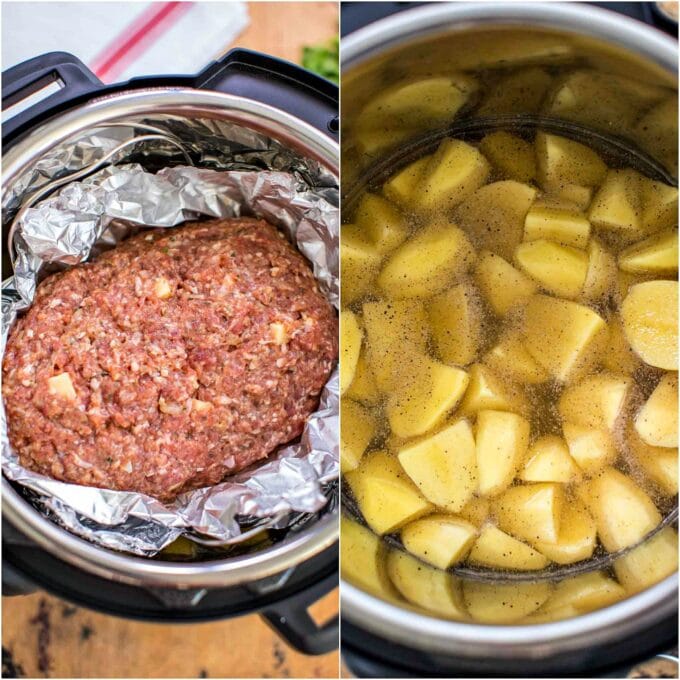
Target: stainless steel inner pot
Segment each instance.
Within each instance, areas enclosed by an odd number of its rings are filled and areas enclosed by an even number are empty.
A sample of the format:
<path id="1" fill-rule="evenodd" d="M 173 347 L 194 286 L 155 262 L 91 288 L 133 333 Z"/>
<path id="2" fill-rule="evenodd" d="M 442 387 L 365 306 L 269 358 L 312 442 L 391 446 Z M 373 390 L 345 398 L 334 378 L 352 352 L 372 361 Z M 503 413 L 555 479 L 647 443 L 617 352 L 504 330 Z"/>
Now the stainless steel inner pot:
<path id="1" fill-rule="evenodd" d="M 661 82 L 677 88 L 677 43 L 658 31 L 614 13 L 578 3 L 435 3 L 402 12 L 363 28 L 344 39 L 341 46 L 343 73 L 342 121 L 343 125 L 343 196 L 352 198 L 353 186 L 362 182 L 362 175 L 381 162 L 381 154 L 362 155 L 353 138 L 353 120 L 363 105 L 393 81 L 411 75 L 437 74 L 437 68 L 455 71 L 461 62 L 483 64 L 484 52 L 504 30 L 520 30 L 528 44 L 542 34 L 578 46 L 587 45 L 601 55 L 602 62 L 619 74 L 635 73 L 647 82 Z M 678 593 L 677 574 L 615 605 L 574 618 L 534 626 L 483 625 L 441 620 L 390 604 L 342 580 L 342 616 L 352 625 L 407 648 L 454 658 L 536 661 L 605 644 L 646 629 L 677 612 Z M 554 63 L 555 51 L 539 49 L 526 65 L 548 66 Z M 625 132 L 613 122 L 608 131 L 613 135 L 625 136 Z M 674 175 L 677 168 L 669 168 L 668 158 L 658 159 Z M 521 103 L 511 114 L 522 114 Z M 671 140 L 675 156 L 678 143 Z M 514 43 L 521 52 L 521 39 Z M 677 166 L 677 156 L 669 163 Z M 458 120 L 466 116 L 464 109 Z"/>
<path id="2" fill-rule="evenodd" d="M 154 114 L 219 120 L 234 123 L 272 138 L 306 158 L 313 159 L 333 174 L 338 174 L 338 147 L 334 142 L 313 127 L 278 109 L 243 97 L 186 88 L 152 88 L 98 97 L 66 113 L 58 114 L 35 128 L 3 154 L 2 182 L 3 194 L 43 155 L 65 140 L 94 127 Z M 329 512 L 305 529 L 268 548 L 250 554 L 205 562 L 177 563 L 139 558 L 98 547 L 69 533 L 43 516 L 15 491 L 6 478 L 2 477 L 2 511 L 5 518 L 39 546 L 72 565 L 99 576 L 134 585 L 179 588 L 224 588 L 254 581 L 278 574 L 317 555 L 337 541 L 338 532 L 337 513 Z"/>

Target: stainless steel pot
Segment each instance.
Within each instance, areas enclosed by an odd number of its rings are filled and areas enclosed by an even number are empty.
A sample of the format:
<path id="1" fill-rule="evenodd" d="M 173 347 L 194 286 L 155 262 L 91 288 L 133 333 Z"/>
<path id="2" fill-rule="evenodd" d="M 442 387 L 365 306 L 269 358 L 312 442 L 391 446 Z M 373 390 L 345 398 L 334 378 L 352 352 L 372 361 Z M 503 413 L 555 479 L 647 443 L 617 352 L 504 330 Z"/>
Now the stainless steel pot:
<path id="1" fill-rule="evenodd" d="M 392 80 L 414 73 L 437 73 L 443 58 L 449 59 L 448 68 L 454 71 L 459 60 L 474 64 L 476 52 L 493 41 L 483 39 L 486 31 L 521 30 L 529 42 L 537 35 L 549 35 L 576 45 L 588 45 L 620 73 L 632 69 L 654 81 L 673 85 L 677 75 L 677 43 L 660 32 L 616 14 L 579 3 L 544 3 L 435 3 L 402 12 L 367 26 L 344 39 L 341 46 L 343 70 L 343 194 L 352 196 L 352 183 L 361 181 L 361 171 L 380 163 L 381 154 L 363 155 L 353 136 L 353 122 L 359 109 Z M 596 661 L 583 650 L 604 649 L 623 641 L 632 641 L 645 632 L 648 639 L 660 621 L 677 618 L 678 590 L 676 574 L 640 593 L 605 609 L 558 622 L 526 626 L 480 625 L 435 619 L 381 600 L 342 580 L 343 643 L 355 650 L 362 646 L 376 656 L 383 640 L 388 648 L 378 655 L 387 664 L 389 655 L 411 650 L 419 672 L 424 674 L 426 665 L 434 675 L 476 673 L 506 675 L 533 675 L 539 665 L 547 675 L 578 670 L 594 673 L 593 666 L 609 660 Z M 528 64 L 541 66 L 550 64 L 550 54 L 540 55 L 540 49 Z M 621 135 L 622 130 L 612 126 L 609 132 Z M 522 114 L 521 102 L 511 114 Z M 394 663 L 409 665 L 403 658 Z"/>

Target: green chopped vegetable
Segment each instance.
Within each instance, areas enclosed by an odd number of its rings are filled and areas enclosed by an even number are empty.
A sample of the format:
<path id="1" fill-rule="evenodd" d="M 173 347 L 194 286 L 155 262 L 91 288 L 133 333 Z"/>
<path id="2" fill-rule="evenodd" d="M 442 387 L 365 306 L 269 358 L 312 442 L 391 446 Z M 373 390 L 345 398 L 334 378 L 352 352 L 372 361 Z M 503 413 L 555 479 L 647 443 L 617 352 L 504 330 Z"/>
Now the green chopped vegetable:
<path id="1" fill-rule="evenodd" d="M 302 65 L 306 68 L 336 83 L 339 83 L 339 42 L 337 36 L 326 43 L 321 45 L 303 47 L 302 61 Z"/>

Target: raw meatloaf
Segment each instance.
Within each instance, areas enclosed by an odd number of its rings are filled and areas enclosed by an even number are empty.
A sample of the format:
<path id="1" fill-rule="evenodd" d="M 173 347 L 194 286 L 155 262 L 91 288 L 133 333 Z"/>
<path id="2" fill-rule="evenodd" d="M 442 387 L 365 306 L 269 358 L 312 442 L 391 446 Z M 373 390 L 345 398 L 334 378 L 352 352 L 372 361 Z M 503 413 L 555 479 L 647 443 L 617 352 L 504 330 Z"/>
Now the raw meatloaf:
<path id="1" fill-rule="evenodd" d="M 308 264 L 273 225 L 252 218 L 199 222 L 178 228 L 144 231 L 94 260 L 49 277 L 39 285 L 33 306 L 18 322 L 10 335 L 3 365 L 3 391 L 11 442 L 25 467 L 57 479 L 90 486 L 137 491 L 168 501 L 187 490 L 217 483 L 226 476 L 268 456 L 277 446 L 300 435 L 307 417 L 314 411 L 337 356 L 337 323 L 333 309 L 319 291 Z"/>

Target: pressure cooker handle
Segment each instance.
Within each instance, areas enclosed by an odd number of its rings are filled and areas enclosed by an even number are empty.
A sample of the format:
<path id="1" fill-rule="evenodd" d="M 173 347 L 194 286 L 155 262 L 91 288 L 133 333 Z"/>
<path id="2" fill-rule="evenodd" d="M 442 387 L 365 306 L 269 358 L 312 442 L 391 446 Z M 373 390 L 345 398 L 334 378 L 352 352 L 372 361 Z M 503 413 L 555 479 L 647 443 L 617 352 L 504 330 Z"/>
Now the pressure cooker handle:
<path id="1" fill-rule="evenodd" d="M 330 652 L 337 648 L 339 644 L 339 616 L 335 616 L 322 625 L 318 625 L 309 613 L 308 609 L 316 601 L 336 587 L 338 582 L 338 573 L 336 571 L 314 585 L 292 598 L 272 605 L 262 612 L 265 621 L 291 646 L 299 652 L 310 655 L 318 655 Z"/>
<path id="2" fill-rule="evenodd" d="M 253 99 L 285 111 L 308 123 L 336 141 L 339 133 L 338 114 L 338 87 L 331 82 L 307 70 L 286 61 L 246 49 L 233 49 L 219 60 L 211 64 L 196 77 L 195 87 L 212 90 Z"/>
<path id="3" fill-rule="evenodd" d="M 4 71 L 2 75 L 2 108 L 5 113 L 11 107 L 27 101 L 30 96 L 51 85 L 55 84 L 60 88 L 38 101 L 23 108 L 2 123 L 2 135 L 4 139 L 18 131 L 27 123 L 48 112 L 55 112 L 62 106 L 84 95 L 90 95 L 103 87 L 103 83 L 76 57 L 64 52 L 51 52 L 26 61 Z"/>

